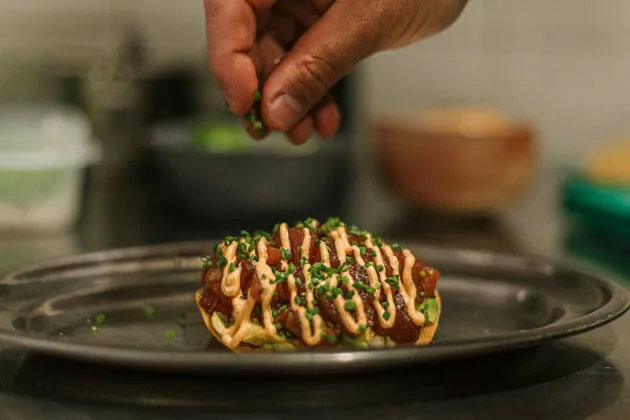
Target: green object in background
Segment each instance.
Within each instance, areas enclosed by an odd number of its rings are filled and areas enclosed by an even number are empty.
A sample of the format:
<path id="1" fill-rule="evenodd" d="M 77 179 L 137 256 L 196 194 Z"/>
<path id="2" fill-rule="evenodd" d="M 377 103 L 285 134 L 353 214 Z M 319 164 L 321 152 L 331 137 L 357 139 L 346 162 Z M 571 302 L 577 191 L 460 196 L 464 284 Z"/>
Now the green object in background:
<path id="1" fill-rule="evenodd" d="M 192 136 L 192 144 L 197 147 L 206 150 L 227 152 L 237 152 L 249 150 L 252 146 L 252 142 L 243 131 L 241 127 L 235 124 L 215 122 L 208 122 L 200 124 L 194 128 Z"/>
<path id="2" fill-rule="evenodd" d="M 570 223 L 587 227 L 623 241 L 630 243 L 630 187 L 616 185 L 612 186 L 595 183 L 578 175 L 567 179 L 562 188 L 561 194 L 563 209 Z"/>
<path id="3" fill-rule="evenodd" d="M 630 250 L 630 244 L 619 242 L 618 240 L 598 231 L 590 230 L 586 228 L 572 227 L 564 238 L 563 247 L 571 256 L 580 260 L 597 269 L 607 275 L 618 280 L 623 280 L 624 285 L 630 285 L 630 260 L 628 260 L 628 253 Z"/>
<path id="4" fill-rule="evenodd" d="M 565 182 L 563 189 L 563 199 L 566 204 L 588 208 L 611 215 L 630 218 L 630 185 L 609 185 L 593 182 L 579 175 L 575 175 L 568 178 Z"/>
<path id="5" fill-rule="evenodd" d="M 47 198 L 56 192 L 59 187 L 64 185 L 64 180 L 72 174 L 64 170 L 59 170 L 51 169 L 47 170 L 30 171 L 26 170 L 4 170 L 0 171 L 0 193 L 3 201 L 12 205 L 25 206 Z"/>
<path id="6" fill-rule="evenodd" d="M 266 136 L 264 141 L 256 141 L 251 139 L 247 132 L 240 124 L 220 121 L 208 121 L 194 125 L 190 132 L 189 140 L 191 145 L 198 149 L 212 152 L 236 154 L 240 154 L 265 151 L 285 155 L 302 156 L 312 154 L 316 152 L 321 148 L 323 143 L 315 138 L 311 138 L 304 144 L 297 148 L 287 140 L 282 133 L 273 132 Z"/>
<path id="7" fill-rule="evenodd" d="M 563 209 L 569 223 L 569 229 L 564 241 L 564 247 L 571 255 L 589 263 L 615 277 L 630 281 L 630 260 L 626 257 L 630 251 L 630 186 L 618 185 L 607 185 L 591 181 L 577 174 L 567 178 L 562 188 L 561 195 Z"/>

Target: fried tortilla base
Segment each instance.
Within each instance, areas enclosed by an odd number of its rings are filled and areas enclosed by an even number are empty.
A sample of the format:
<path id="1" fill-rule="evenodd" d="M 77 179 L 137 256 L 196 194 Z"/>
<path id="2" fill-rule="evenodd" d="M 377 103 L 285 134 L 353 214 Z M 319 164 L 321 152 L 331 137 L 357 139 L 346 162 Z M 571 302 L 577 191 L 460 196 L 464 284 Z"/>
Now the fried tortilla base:
<path id="1" fill-rule="evenodd" d="M 438 305 L 438 316 L 434 323 L 422 327 L 420 336 L 415 344 L 419 346 L 424 345 L 428 345 L 432 340 L 437 330 L 442 307 L 440 295 L 436 289 L 435 294 L 436 301 Z M 201 303 L 203 296 L 200 289 L 196 294 L 196 302 L 204 322 L 207 328 L 219 343 L 221 343 L 220 334 L 212 327 L 211 314 L 204 310 Z M 242 344 L 231 350 L 235 353 L 266 351 L 261 348 L 252 346 L 246 344 Z"/>

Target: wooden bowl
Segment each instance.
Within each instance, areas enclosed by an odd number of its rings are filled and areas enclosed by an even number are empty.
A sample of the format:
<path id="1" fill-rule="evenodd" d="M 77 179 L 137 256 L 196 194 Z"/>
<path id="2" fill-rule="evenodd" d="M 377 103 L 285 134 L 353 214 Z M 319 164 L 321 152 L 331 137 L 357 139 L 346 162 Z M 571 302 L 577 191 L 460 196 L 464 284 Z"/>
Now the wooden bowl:
<path id="1" fill-rule="evenodd" d="M 534 131 L 528 123 L 513 118 L 497 110 L 489 109 L 463 108 L 429 110 L 409 115 L 377 118 L 373 124 L 379 161 L 387 181 L 394 191 L 406 201 L 416 206 L 451 213 L 474 213 L 490 211 L 518 197 L 530 183 L 533 171 L 535 155 Z"/>

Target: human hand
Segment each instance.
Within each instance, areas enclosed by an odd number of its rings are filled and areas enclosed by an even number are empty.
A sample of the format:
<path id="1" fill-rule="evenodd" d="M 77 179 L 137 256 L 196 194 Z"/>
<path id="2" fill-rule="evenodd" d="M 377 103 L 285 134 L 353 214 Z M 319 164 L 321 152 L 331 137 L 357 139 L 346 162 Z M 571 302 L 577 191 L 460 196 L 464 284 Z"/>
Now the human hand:
<path id="1" fill-rule="evenodd" d="M 210 69 L 218 83 L 232 112 L 244 117 L 254 106 L 254 92 L 261 86 L 260 113 L 265 124 L 269 129 L 286 133 L 290 140 L 298 145 L 304 143 L 315 129 L 324 139 L 332 136 L 338 130 L 341 117 L 337 106 L 328 91 L 341 78 L 346 75 L 362 60 L 377 52 L 403 47 L 443 30 L 455 21 L 463 9 L 467 0 L 205 0 L 206 22 Z"/>

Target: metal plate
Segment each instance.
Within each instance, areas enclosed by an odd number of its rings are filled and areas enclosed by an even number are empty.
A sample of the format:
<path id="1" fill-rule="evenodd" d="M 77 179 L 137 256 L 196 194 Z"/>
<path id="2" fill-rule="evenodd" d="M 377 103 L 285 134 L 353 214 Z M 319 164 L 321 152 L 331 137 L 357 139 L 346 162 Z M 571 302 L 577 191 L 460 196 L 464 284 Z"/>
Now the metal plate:
<path id="1" fill-rule="evenodd" d="M 402 347 L 384 350 L 340 351 L 321 351 L 286 353 L 233 354 L 218 345 L 204 327 L 193 300 L 199 281 L 200 256 L 212 249 L 213 243 L 194 242 L 93 253 L 26 268 L 10 274 L 0 282 L 0 341 L 54 355 L 80 360 L 169 372 L 196 373 L 279 373 L 314 374 L 383 369 L 415 363 L 431 363 L 535 345 L 553 339 L 577 334 L 605 324 L 622 315 L 629 308 L 629 292 L 613 281 L 567 266 L 535 258 L 462 250 L 427 248 L 406 244 L 412 251 L 443 272 L 438 287 L 443 298 L 442 320 L 434 342 L 428 347 Z M 92 327 L 101 313 L 106 319 L 95 332 Z"/>

